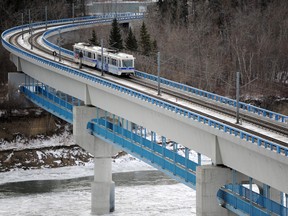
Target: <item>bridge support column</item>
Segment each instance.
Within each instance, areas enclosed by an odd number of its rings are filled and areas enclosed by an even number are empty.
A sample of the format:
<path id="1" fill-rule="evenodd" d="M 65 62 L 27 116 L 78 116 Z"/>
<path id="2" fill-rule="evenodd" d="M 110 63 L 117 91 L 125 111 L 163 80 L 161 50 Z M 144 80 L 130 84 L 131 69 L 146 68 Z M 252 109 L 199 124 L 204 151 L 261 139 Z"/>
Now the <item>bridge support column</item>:
<path id="1" fill-rule="evenodd" d="M 227 168 L 219 167 L 211 165 L 206 165 L 202 166 L 198 166 L 196 170 L 196 216 L 225 216 L 236 215 L 223 208 L 218 204 L 216 195 L 221 186 L 232 182 L 232 174 L 231 169 Z"/>
<path id="2" fill-rule="evenodd" d="M 107 214 L 110 212 L 114 211 L 115 206 L 114 202 L 115 198 L 115 185 L 112 179 L 112 161 L 111 157 L 119 151 L 112 146 L 106 143 L 100 139 L 88 133 L 86 128 L 88 123 L 91 119 L 96 118 L 96 108 L 94 107 L 76 106 L 78 107 L 73 107 L 73 133 L 76 143 L 89 152 L 94 155 L 94 180 L 91 184 L 92 188 L 91 197 L 91 210 L 93 215 L 98 215 Z M 98 117 L 103 116 L 103 112 L 98 110 Z"/>

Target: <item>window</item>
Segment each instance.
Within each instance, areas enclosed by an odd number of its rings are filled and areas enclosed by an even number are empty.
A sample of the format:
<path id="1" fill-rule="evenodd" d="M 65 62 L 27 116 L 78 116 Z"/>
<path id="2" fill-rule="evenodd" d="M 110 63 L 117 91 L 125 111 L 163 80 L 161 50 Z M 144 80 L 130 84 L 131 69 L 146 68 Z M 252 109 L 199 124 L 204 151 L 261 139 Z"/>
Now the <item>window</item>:
<path id="1" fill-rule="evenodd" d="M 134 67 L 134 63 L 133 60 L 122 60 L 122 63 L 123 67 Z"/>
<path id="2" fill-rule="evenodd" d="M 97 60 L 100 61 L 101 61 L 101 55 L 97 55 Z"/>
<path id="3" fill-rule="evenodd" d="M 112 65 L 117 66 L 117 60 L 116 59 L 112 59 Z"/>
<path id="4" fill-rule="evenodd" d="M 88 58 L 91 58 L 91 52 L 88 52 L 87 54 Z"/>

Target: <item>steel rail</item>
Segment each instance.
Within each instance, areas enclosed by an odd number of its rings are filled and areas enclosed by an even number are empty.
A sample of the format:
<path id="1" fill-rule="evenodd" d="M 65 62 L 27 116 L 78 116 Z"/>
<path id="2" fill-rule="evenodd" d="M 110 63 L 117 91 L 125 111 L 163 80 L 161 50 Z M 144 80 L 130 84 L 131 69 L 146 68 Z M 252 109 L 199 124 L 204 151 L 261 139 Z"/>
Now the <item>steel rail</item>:
<path id="1" fill-rule="evenodd" d="M 188 110 L 199 114 L 222 123 L 233 127 L 243 131 L 247 132 L 265 139 L 270 141 L 275 142 L 285 147 L 288 147 L 287 143 L 281 141 L 262 134 L 245 128 L 240 126 L 241 125 L 236 125 L 226 121 L 224 121 L 220 119 L 210 115 L 200 112 L 197 110 L 192 109 L 185 107 L 187 106 L 180 105 L 177 103 L 169 101 L 165 101 L 174 105 Z M 150 96 L 161 100 L 164 101 L 164 99 L 160 97 L 158 97 L 153 94 L 147 94 L 147 92 L 142 92 Z M 125 87 L 141 92 L 139 90 L 135 88 L 131 88 L 131 86 L 129 86 L 121 84 L 124 88 Z M 41 47 L 42 51 L 46 52 L 47 53 L 51 55 L 51 51 L 49 49 L 48 53 L 47 50 L 48 49 Z M 26 50 L 26 51 L 31 52 L 31 50 L 25 48 L 18 44 L 17 45 L 19 46 Z M 105 78 L 104 79 L 110 82 L 114 82 L 112 81 Z M 177 97 L 179 97 L 179 93 L 178 92 L 173 95 L 177 94 Z M 42 35 L 39 32 L 38 37 Z M 37 45 L 37 47 L 38 49 L 40 45 Z M 94 74 L 93 74 L 93 76 L 98 76 Z M 17 42 L 18 39 L 14 40 Z M 36 41 L 35 45 L 38 44 Z M 13 37 L 10 37 L 10 41 L 11 39 Z M 120 83 L 116 82 L 115 83 L 119 84 Z M 17 36 L 21 35 L 21 33 Z M 48 58 L 44 57 L 42 58 L 46 58 L 46 59 Z M 36 35 L 35 33 L 34 37 Z M 84 72 L 87 73 L 87 71 Z M 101 77 L 102 79 L 104 78 L 102 77 Z M 142 81 L 144 80 L 143 78 Z"/>

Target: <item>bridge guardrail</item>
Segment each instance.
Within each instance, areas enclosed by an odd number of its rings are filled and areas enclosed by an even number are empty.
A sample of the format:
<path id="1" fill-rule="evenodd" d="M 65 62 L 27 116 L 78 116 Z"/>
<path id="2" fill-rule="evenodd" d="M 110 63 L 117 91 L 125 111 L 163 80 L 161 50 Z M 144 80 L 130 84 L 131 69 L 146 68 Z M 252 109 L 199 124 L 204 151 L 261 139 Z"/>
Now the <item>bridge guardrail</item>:
<path id="1" fill-rule="evenodd" d="M 71 110 L 69 110 L 69 105 L 66 107 L 60 107 L 56 105 L 57 102 L 61 103 L 61 100 L 57 99 L 54 96 L 50 101 L 38 95 L 33 92 L 28 88 L 25 86 L 21 86 L 20 89 L 20 91 L 24 93 L 26 96 L 27 97 L 39 106 L 48 111 L 48 112 L 52 112 L 53 114 L 66 121 L 72 124 L 73 124 L 73 114 Z M 52 102 L 50 102 L 54 99 L 53 98 L 57 100 Z M 47 95 L 48 97 L 50 96 L 48 95 Z"/>
<path id="2" fill-rule="evenodd" d="M 225 133 L 227 133 L 246 141 L 282 155 L 286 157 L 288 156 L 288 148 L 274 143 L 251 134 L 240 130 L 231 126 L 226 125 L 222 123 L 192 112 L 186 109 L 181 108 L 169 103 L 152 97 L 147 95 L 106 80 L 101 79 L 101 77 L 97 77 L 79 70 L 61 64 L 41 57 L 23 50 L 7 42 L 3 36 L 8 33 L 6 31 L 2 33 L 2 43 L 5 48 L 11 52 L 24 57 L 32 59 L 37 62 L 48 66 L 58 70 L 64 71 L 77 77 L 97 83 L 106 87 L 125 94 L 151 104 L 170 111 L 182 116 L 214 128 L 219 130 Z"/>
<path id="3" fill-rule="evenodd" d="M 160 77 L 160 83 L 190 93 L 218 102 L 231 106 L 236 108 L 237 104 L 236 100 L 203 90 L 199 89 L 180 83 L 164 78 Z M 288 116 L 258 107 L 243 102 L 239 102 L 239 108 L 246 111 L 257 114 L 261 116 L 270 118 L 270 119 L 284 123 L 288 123 Z M 53 32 L 57 31 L 58 29 L 71 28 L 82 24 L 74 24 L 66 27 L 62 27 L 50 30 L 44 33 L 43 40 L 45 44 L 53 49 L 58 50 L 60 47 L 48 41 L 46 37 Z M 134 75 L 157 82 L 158 78 L 157 76 L 140 71 L 136 70 Z M 62 52 L 70 56 L 73 56 L 73 51 L 64 48 L 60 48 Z M 110 20 L 100 20 L 85 24 L 85 25 L 89 25 L 95 23 L 100 23 L 110 22 Z"/>
<path id="4" fill-rule="evenodd" d="M 99 16 L 96 18 L 100 19 L 101 17 L 101 20 L 88 21 L 84 24 L 82 23 L 80 24 L 78 23 L 66 25 L 62 27 L 60 27 L 46 31 L 43 35 L 42 39 L 45 44 L 49 47 L 55 50 L 59 50 L 59 46 L 56 45 L 47 40 L 47 37 L 51 34 L 60 30 L 72 28 L 85 25 L 85 26 L 94 24 L 101 23 L 111 22 L 113 17 L 114 18 L 116 17 L 112 14 L 113 15 L 106 17 L 108 16 L 103 17 Z M 125 13 L 124 15 L 120 16 L 117 15 L 117 20 L 121 21 L 126 20 L 136 19 L 143 18 L 143 14 L 141 13 L 133 14 L 133 15 Z M 72 56 L 74 55 L 73 51 L 60 47 L 61 52 L 62 52 L 68 55 L 68 56 Z"/>
<path id="5" fill-rule="evenodd" d="M 225 202 L 225 203 L 230 205 L 237 209 L 242 211 L 248 214 L 251 213 L 251 206 L 252 208 L 252 215 L 271 215 L 270 211 L 271 213 L 278 215 L 287 215 L 284 213 L 288 213 L 288 209 L 284 206 L 257 193 L 249 190 L 249 189 L 241 185 L 237 185 L 229 184 L 227 185 L 226 185 L 217 192 L 217 197 L 220 202 Z M 251 198 L 251 202 L 255 205 L 250 206 L 250 200 Z M 239 196 L 235 196 L 236 193 Z"/>
<path id="6" fill-rule="evenodd" d="M 231 106 L 235 107 L 236 109 L 237 104 L 236 100 L 235 100 L 222 96 L 212 93 L 199 89 L 180 83 L 167 79 L 163 78 L 160 78 L 160 82 L 165 85 L 190 93 L 218 102 Z M 246 111 L 258 114 L 271 119 L 285 123 L 288 123 L 288 116 L 287 116 L 274 112 L 261 108 L 242 102 L 239 102 L 239 108 Z M 135 71 L 135 75 L 153 81 L 157 82 L 158 81 L 158 77 L 157 76 L 140 71 Z"/>
<path id="7" fill-rule="evenodd" d="M 88 130 L 95 135 L 99 135 L 115 144 L 119 147 L 123 148 L 124 151 L 127 151 L 134 156 L 144 158 L 153 164 L 158 165 L 161 170 L 166 170 L 170 173 L 181 178 L 183 183 L 195 189 L 196 183 L 196 173 L 195 173 L 197 164 L 189 159 L 184 157 L 173 151 L 168 149 L 164 146 L 160 146 L 152 141 L 145 138 L 124 128 L 117 124 L 114 124 L 103 119 L 92 119 L 87 125 Z"/>

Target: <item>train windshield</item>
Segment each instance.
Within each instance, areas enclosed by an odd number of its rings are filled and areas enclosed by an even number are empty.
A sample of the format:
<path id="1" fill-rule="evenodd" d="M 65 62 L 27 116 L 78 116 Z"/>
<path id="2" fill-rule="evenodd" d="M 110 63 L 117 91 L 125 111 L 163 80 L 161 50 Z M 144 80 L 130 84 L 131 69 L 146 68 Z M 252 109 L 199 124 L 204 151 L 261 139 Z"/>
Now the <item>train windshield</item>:
<path id="1" fill-rule="evenodd" d="M 133 60 L 122 60 L 122 63 L 123 67 L 134 67 L 133 62 Z"/>

